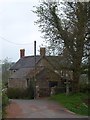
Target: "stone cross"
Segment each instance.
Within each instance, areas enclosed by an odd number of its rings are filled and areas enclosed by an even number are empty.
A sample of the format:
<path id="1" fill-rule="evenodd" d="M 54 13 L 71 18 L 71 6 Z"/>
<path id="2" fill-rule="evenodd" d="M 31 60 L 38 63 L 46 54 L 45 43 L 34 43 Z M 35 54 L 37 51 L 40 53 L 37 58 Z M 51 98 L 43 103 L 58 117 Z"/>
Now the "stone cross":
<path id="1" fill-rule="evenodd" d="M 69 85 L 70 83 L 67 79 L 66 82 L 63 83 L 66 84 L 66 95 L 70 94 L 69 93 Z"/>

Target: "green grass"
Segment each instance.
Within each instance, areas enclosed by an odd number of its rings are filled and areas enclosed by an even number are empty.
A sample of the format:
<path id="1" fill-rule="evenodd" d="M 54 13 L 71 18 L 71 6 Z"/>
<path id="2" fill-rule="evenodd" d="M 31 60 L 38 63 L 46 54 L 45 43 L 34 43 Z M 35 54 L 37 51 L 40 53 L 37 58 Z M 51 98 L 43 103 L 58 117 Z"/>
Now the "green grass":
<path id="1" fill-rule="evenodd" d="M 60 94 L 52 96 L 50 99 L 54 100 L 58 102 L 64 106 L 64 107 L 73 112 L 77 114 L 84 115 L 90 115 L 90 110 L 89 112 L 87 105 L 86 107 L 84 103 L 83 105 L 85 99 L 88 98 L 88 95 L 83 93 L 78 93 L 76 94 L 71 94 L 66 96 L 65 94 Z"/>

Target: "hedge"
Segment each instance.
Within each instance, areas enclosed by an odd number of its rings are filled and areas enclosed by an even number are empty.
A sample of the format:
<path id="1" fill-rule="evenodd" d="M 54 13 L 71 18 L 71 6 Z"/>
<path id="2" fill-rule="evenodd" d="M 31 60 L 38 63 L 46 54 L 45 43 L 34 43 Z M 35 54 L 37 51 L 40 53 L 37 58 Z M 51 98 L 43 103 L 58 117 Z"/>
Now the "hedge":
<path id="1" fill-rule="evenodd" d="M 25 89 L 15 88 L 8 88 L 7 91 L 7 96 L 11 99 L 33 99 L 33 91 L 29 89 Z"/>

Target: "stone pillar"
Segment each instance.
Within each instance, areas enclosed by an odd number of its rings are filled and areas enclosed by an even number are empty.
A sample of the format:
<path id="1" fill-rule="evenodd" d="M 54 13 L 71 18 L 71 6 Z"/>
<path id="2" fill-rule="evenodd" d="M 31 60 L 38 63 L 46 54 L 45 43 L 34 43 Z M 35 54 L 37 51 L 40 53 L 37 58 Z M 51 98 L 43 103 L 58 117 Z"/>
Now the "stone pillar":
<path id="1" fill-rule="evenodd" d="M 36 98 L 39 98 L 39 86 L 36 86 Z"/>
<path id="2" fill-rule="evenodd" d="M 55 86 L 53 87 L 51 87 L 51 93 L 49 94 L 54 95 L 55 95 Z"/>
<path id="3" fill-rule="evenodd" d="M 70 82 L 68 80 L 65 82 L 63 83 L 66 84 L 66 95 L 70 94 L 69 93 L 69 86 Z"/>

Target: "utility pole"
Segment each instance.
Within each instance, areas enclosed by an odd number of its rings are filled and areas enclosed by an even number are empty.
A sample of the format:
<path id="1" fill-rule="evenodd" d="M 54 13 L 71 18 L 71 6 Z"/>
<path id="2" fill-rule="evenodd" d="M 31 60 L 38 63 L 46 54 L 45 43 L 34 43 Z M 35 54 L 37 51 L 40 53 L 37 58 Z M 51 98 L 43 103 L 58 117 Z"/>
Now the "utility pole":
<path id="1" fill-rule="evenodd" d="M 34 100 L 36 97 L 36 41 L 34 41 L 34 65 L 35 63 L 34 70 Z"/>

